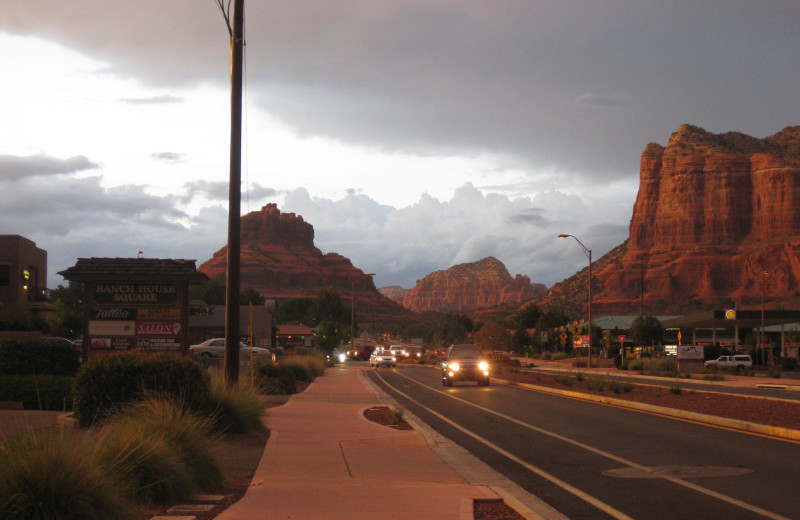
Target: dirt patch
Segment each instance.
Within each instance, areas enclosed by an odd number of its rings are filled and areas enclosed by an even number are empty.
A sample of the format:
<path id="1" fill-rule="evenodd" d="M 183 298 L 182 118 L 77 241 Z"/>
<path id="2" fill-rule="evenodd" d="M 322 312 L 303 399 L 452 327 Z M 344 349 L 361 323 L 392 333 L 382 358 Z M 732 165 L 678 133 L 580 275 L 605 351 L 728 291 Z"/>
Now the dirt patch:
<path id="1" fill-rule="evenodd" d="M 388 406 L 374 406 L 364 411 L 364 416 L 369 420 L 378 424 L 399 430 L 410 430 L 414 428 L 402 418 L 402 413 L 398 413 Z"/>

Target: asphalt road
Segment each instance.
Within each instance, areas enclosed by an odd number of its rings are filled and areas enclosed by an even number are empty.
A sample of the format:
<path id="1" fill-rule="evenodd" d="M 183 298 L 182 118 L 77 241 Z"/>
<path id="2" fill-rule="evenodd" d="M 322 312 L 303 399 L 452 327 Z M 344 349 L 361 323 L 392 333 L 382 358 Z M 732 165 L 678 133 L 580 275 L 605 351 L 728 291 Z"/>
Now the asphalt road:
<path id="1" fill-rule="evenodd" d="M 461 383 L 452 388 L 443 388 L 438 370 L 420 366 L 400 366 L 395 369 L 369 369 L 372 380 L 405 408 L 444 436 L 456 442 L 497 470 L 571 519 L 723 519 L 800 518 L 800 495 L 796 489 L 800 478 L 800 443 L 786 442 L 600 405 L 504 386 L 477 387 L 472 383 Z"/>

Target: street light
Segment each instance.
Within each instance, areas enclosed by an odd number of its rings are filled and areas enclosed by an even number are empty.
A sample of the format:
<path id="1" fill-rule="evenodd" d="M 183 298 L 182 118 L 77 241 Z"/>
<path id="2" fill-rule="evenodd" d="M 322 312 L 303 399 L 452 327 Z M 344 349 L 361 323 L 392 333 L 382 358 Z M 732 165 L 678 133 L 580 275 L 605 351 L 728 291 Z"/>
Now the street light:
<path id="1" fill-rule="evenodd" d="M 588 361 L 588 367 L 591 368 L 592 330 L 592 251 L 585 246 L 578 238 L 573 235 L 567 234 L 559 234 L 557 237 L 561 239 L 569 237 L 573 237 L 581 247 L 588 258 L 589 266 L 588 301 L 588 332 L 589 338 Z"/>
<path id="2" fill-rule="evenodd" d="M 351 290 L 351 349 L 355 350 L 354 334 L 355 332 L 354 327 L 355 305 L 355 294 L 354 290 L 357 279 L 354 279 L 352 283 Z M 375 273 L 368 273 L 363 276 L 372 277 L 376 275 Z"/>

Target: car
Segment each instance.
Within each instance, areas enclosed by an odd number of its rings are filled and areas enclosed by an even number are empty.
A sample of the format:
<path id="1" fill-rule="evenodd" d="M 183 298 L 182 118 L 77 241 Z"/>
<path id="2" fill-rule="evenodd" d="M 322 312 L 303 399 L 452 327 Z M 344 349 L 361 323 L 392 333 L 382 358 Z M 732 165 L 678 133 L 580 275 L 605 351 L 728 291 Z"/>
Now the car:
<path id="1" fill-rule="evenodd" d="M 448 387 L 452 387 L 455 381 L 473 381 L 477 382 L 479 386 L 488 386 L 490 382 L 490 364 L 483 354 L 480 346 L 472 344 L 457 344 L 448 348 L 446 356 L 446 360 L 442 363 L 442 384 Z"/>
<path id="2" fill-rule="evenodd" d="M 346 357 L 349 359 L 364 361 L 369 359 L 375 347 L 365 346 L 367 347 L 357 347 L 346 351 Z"/>
<path id="3" fill-rule="evenodd" d="M 398 344 L 394 344 L 389 346 L 386 350 L 392 353 L 398 358 L 407 357 L 406 346 Z"/>
<path id="4" fill-rule="evenodd" d="M 709 360 L 704 363 L 704 367 L 709 368 L 714 367 L 725 369 L 729 368 L 739 370 L 743 370 L 746 368 L 752 367 L 752 358 L 748 355 L 730 355 L 726 356 L 721 356 L 714 360 Z"/>
<path id="5" fill-rule="evenodd" d="M 212 338 L 199 344 L 189 346 L 189 352 L 197 359 L 205 361 L 209 361 L 213 359 L 224 359 L 225 355 L 225 338 Z M 260 347 L 252 347 L 252 352 L 255 359 L 263 363 L 271 362 L 272 357 L 270 349 Z M 240 361 L 249 359 L 251 347 L 240 341 L 240 348 L 239 353 Z"/>
<path id="6" fill-rule="evenodd" d="M 425 348 L 421 346 L 410 346 L 405 348 L 405 358 L 409 360 L 413 360 L 422 364 L 425 353 Z"/>
<path id="7" fill-rule="evenodd" d="M 375 350 L 371 355 L 369 359 L 370 366 L 376 367 L 383 366 L 395 367 L 396 365 L 397 358 L 391 351 L 387 350 Z"/>

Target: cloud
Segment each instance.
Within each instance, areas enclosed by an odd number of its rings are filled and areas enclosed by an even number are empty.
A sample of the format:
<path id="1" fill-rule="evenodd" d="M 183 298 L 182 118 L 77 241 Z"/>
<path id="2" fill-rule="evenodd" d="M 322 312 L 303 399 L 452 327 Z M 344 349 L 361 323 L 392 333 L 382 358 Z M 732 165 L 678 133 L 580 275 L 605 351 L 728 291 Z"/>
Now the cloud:
<path id="1" fill-rule="evenodd" d="M 156 96 L 145 98 L 122 98 L 120 101 L 127 104 L 138 105 L 151 105 L 172 104 L 181 102 L 181 99 L 173 96 L 165 95 L 160 96 Z"/>
<path id="2" fill-rule="evenodd" d="M 154 153 L 150 156 L 157 160 L 162 161 L 169 163 L 176 163 L 182 161 L 182 154 L 173 152 L 162 152 L 158 153 Z"/>
<path id="3" fill-rule="evenodd" d="M 18 180 L 32 177 L 61 175 L 99 168 L 99 165 L 90 161 L 85 156 L 76 156 L 65 159 L 60 159 L 43 155 L 28 156 L 0 155 L 0 177 L 4 180 Z"/>

